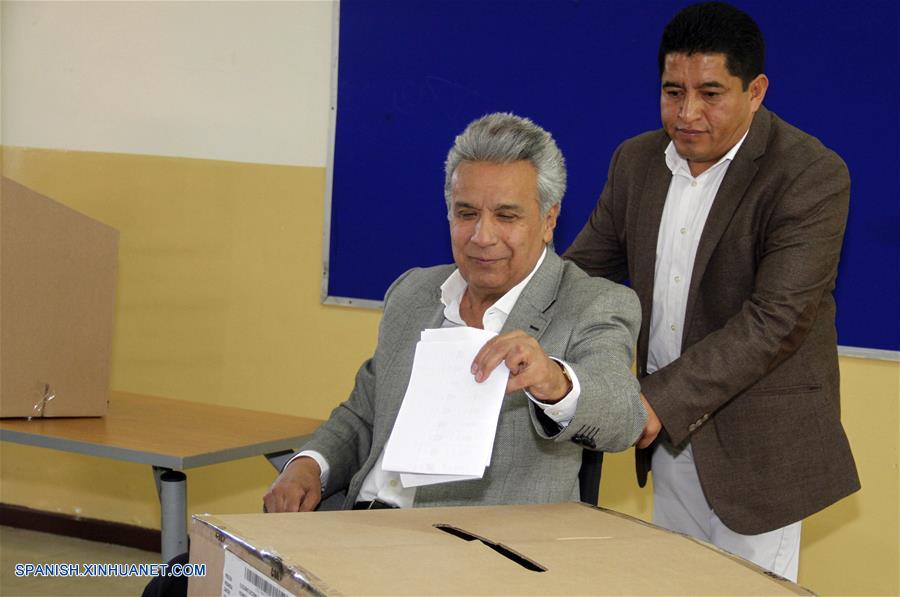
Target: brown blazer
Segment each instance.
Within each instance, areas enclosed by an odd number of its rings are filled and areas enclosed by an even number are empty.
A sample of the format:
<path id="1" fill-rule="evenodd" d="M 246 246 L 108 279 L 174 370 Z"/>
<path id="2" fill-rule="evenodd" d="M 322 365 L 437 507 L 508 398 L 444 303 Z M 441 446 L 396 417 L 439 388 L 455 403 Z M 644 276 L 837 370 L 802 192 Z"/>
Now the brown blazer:
<path id="1" fill-rule="evenodd" d="M 690 441 L 703 491 L 716 513 L 730 529 L 745 534 L 758 534 L 795 522 L 858 490 L 860 485 L 850 447 L 840 421 L 839 383 L 833 290 L 849 203 L 849 174 L 843 161 L 814 138 L 786 123 L 764 108 L 760 108 L 718 191 L 701 236 L 687 300 L 681 357 L 652 375 L 646 375 L 657 238 L 671 175 L 663 155 L 669 139 L 661 129 L 625 141 L 613 155 L 605 188 L 592 215 L 565 255 L 591 274 L 619 281 L 629 279 L 641 302 L 643 321 L 638 342 L 638 370 L 642 389 L 675 446 Z M 638 481 L 643 487 L 649 468 L 649 450 L 637 450 Z"/>

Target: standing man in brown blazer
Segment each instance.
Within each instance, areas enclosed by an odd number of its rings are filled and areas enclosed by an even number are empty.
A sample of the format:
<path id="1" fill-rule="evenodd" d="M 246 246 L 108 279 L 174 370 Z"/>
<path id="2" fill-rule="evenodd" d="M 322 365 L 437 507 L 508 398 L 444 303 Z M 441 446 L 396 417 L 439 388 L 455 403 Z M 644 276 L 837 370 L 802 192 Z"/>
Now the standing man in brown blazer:
<path id="1" fill-rule="evenodd" d="M 707 540 L 786 577 L 797 580 L 801 520 L 860 488 L 849 444 L 841 424 L 833 290 L 848 208 L 850 181 L 845 163 L 816 139 L 786 123 L 761 106 L 769 83 L 763 72 L 764 45 L 761 31 L 751 17 L 731 6 L 715 2 L 688 6 L 665 27 L 659 52 L 662 128 L 625 141 L 614 154 L 599 204 L 565 256 L 591 274 L 621 281 L 629 278 L 641 301 L 643 318 L 638 344 L 638 372 L 649 419 L 637 446 L 638 481 L 643 486 L 652 463 L 654 486 L 654 523 Z"/>

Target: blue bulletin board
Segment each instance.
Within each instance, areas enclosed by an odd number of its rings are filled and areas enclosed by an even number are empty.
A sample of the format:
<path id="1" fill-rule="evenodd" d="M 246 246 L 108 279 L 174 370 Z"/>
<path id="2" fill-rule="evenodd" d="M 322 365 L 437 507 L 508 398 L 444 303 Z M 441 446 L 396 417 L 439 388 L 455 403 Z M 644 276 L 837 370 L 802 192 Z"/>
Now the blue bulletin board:
<path id="1" fill-rule="evenodd" d="M 408 268 L 451 262 L 443 188 L 443 161 L 455 135 L 472 120 L 488 112 L 511 111 L 530 118 L 553 133 L 568 162 L 569 184 L 555 238 L 560 253 L 572 242 L 600 195 L 612 152 L 625 138 L 659 127 L 657 49 L 663 25 L 686 2 L 610 0 L 340 0 L 336 108 L 323 292 L 329 303 L 376 306 L 393 279 Z M 769 88 L 765 105 L 785 120 L 814 135 L 844 158 L 852 175 L 851 208 L 835 295 L 838 307 L 838 335 L 841 346 L 868 349 L 867 355 L 895 357 L 900 347 L 900 88 L 900 4 L 894 0 L 844 1 L 824 0 L 748 0 L 734 2 L 755 18 L 766 36 Z"/>

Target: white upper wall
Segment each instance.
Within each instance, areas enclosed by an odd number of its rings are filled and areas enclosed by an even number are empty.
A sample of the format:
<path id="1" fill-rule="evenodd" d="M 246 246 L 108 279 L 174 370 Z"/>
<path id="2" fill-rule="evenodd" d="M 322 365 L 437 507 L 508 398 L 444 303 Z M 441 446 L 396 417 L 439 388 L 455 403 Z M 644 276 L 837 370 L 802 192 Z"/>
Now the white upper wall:
<path id="1" fill-rule="evenodd" d="M 4 1 L 2 11 L 0 93 L 2 143 L 14 146 L 145 154 L 322 167 L 326 165 L 330 112 L 333 14 L 339 7 L 329 0 L 276 2 L 198 2 L 52 2 Z"/>

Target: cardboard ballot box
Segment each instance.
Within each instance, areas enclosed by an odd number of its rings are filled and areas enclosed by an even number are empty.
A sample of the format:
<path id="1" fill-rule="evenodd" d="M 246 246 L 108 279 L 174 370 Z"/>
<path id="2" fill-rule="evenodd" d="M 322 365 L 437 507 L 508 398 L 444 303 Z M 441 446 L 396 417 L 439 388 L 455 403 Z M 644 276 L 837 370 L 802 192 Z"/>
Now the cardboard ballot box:
<path id="1" fill-rule="evenodd" d="M 560 504 L 211 516 L 193 516 L 190 561 L 207 564 L 207 576 L 189 578 L 189 595 L 262 595 L 275 596 L 315 594 L 377 595 L 810 595 L 803 587 L 766 573 L 752 564 L 682 535 L 672 533 L 623 515 L 579 503 Z"/>
<path id="2" fill-rule="evenodd" d="M 0 189 L 0 417 L 29 417 L 102 416 L 107 411 L 119 233 L 114 229 L 6 178 L 2 178 Z"/>

